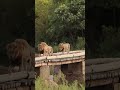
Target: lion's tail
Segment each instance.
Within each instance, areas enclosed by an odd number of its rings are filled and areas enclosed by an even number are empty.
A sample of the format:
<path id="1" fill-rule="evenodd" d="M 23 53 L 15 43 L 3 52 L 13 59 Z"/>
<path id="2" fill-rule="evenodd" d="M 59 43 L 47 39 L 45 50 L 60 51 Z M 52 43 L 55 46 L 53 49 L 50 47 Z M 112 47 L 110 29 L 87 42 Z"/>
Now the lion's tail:
<path id="1" fill-rule="evenodd" d="M 53 48 L 51 46 L 51 57 L 53 54 Z"/>

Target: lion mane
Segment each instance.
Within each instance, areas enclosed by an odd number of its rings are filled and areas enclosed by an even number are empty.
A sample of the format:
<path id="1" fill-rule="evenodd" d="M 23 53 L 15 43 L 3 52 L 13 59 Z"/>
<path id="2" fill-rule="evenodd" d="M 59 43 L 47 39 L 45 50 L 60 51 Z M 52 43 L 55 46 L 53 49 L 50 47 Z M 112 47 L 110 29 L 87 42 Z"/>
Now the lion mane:
<path id="1" fill-rule="evenodd" d="M 49 56 L 53 54 L 53 48 L 45 43 L 46 42 L 40 42 L 42 43 L 38 44 L 38 50 L 42 52 L 43 52 L 44 57 L 45 56 L 48 56 L 49 54 Z"/>
<path id="2" fill-rule="evenodd" d="M 7 44 L 6 48 L 8 57 L 10 61 L 10 68 L 9 68 L 11 73 L 12 69 L 14 68 L 12 67 L 19 66 L 19 71 L 21 71 L 25 70 L 26 71 L 35 69 L 34 68 L 34 60 L 35 56 L 34 53 L 34 49 L 30 46 L 26 40 L 22 39 L 16 39 L 16 40 L 8 44 Z"/>

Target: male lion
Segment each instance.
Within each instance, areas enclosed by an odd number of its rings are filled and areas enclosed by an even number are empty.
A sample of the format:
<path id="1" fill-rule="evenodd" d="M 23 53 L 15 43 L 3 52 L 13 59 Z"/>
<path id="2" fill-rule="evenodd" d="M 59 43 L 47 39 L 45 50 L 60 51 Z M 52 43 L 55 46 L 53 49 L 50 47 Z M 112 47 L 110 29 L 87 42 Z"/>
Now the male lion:
<path id="1" fill-rule="evenodd" d="M 49 54 L 49 56 L 53 54 L 53 48 L 52 47 L 47 45 L 45 42 L 41 42 L 38 46 L 38 49 L 41 51 L 43 51 L 43 55 L 46 56 L 48 56 Z"/>
<path id="2" fill-rule="evenodd" d="M 28 44 L 26 40 L 22 39 L 16 39 L 14 42 L 7 44 L 6 48 L 7 50 L 7 54 L 10 60 L 10 68 L 9 66 L 10 72 L 13 70 L 13 67 L 18 66 L 19 66 L 19 71 L 23 71 L 24 70 L 28 71 L 29 70 L 33 70 L 34 68 L 34 57 L 35 59 L 34 55 L 34 51 L 32 47 Z"/>
<path id="3" fill-rule="evenodd" d="M 58 49 L 64 53 L 65 52 L 69 53 L 70 49 L 70 44 L 68 43 L 60 43 L 58 47 L 60 48 Z"/>
<path id="4" fill-rule="evenodd" d="M 43 54 L 44 53 L 42 48 L 41 50 L 41 44 L 38 44 L 38 49 L 39 55 L 37 56 L 41 56 L 41 54 Z"/>

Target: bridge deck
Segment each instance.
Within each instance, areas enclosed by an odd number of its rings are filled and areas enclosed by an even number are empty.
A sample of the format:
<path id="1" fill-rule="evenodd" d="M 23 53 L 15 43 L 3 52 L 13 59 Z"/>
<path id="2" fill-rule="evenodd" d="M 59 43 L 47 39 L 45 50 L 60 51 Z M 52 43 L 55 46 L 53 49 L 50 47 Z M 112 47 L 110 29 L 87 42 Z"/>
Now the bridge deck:
<path id="1" fill-rule="evenodd" d="M 71 51 L 71 52 L 67 54 L 68 53 L 62 54 L 62 52 L 56 53 L 55 52 L 53 56 L 46 56 L 36 57 L 35 60 L 35 67 L 37 67 L 47 65 L 56 65 L 67 64 L 71 63 L 80 62 L 84 60 L 85 56 L 85 51 L 83 50 L 79 51 Z"/>

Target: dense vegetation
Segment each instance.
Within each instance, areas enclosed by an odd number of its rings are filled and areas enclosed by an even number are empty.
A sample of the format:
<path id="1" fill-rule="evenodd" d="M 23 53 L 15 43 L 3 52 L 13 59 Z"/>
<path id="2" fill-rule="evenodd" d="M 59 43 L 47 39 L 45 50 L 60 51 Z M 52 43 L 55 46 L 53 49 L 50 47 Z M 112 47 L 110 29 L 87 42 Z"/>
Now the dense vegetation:
<path id="1" fill-rule="evenodd" d="M 9 65 L 9 63 L 8 59 L 6 55 L 6 45 L 17 38 L 22 38 L 27 40 L 30 45 L 34 46 L 35 42 L 33 41 L 35 41 L 34 24 L 34 4 L 33 0 L 26 1 L 20 0 L 15 1 L 17 0 L 8 1 L 10 0 L 4 1 L 5 0 L 0 0 L 0 31 L 1 29 L 0 36 L 0 60 L 1 58 L 0 63 L 0 65 Z"/>
<path id="2" fill-rule="evenodd" d="M 83 0 L 57 0 L 59 1 L 53 0 L 36 0 L 35 3 L 35 17 L 36 15 L 35 22 L 35 31 L 36 35 L 35 39 L 36 47 L 38 46 L 36 45 L 42 41 L 44 41 L 53 46 L 54 46 L 55 51 L 56 46 L 61 42 L 67 42 L 71 44 L 73 50 L 74 49 L 84 49 L 85 43 L 84 37 L 85 23 L 85 1 Z"/>
<path id="3" fill-rule="evenodd" d="M 86 48 L 85 46 L 86 52 L 86 58 L 90 58 L 107 57 L 120 57 L 120 25 L 120 16 L 119 18 L 120 12 L 120 1 L 118 0 L 96 0 L 90 0 L 92 1 L 86 0 L 86 32 L 85 39 L 86 37 Z"/>
<path id="4" fill-rule="evenodd" d="M 37 48 L 37 44 L 38 44 L 43 41 L 47 42 L 47 43 L 53 47 L 55 53 L 56 52 L 58 51 L 58 44 L 61 42 L 66 42 L 70 43 L 72 47 L 70 48 L 73 50 L 80 49 L 84 49 L 85 47 L 85 39 L 84 41 L 85 33 L 85 0 L 35 0 L 35 37 L 35 45 Z M 76 82 L 76 81 L 71 84 L 68 84 L 66 80 L 65 80 L 56 87 L 55 87 L 51 85 L 46 85 L 46 82 L 39 77 L 38 77 L 35 82 L 35 89 L 38 90 L 83 90 L 86 88 L 83 86 L 78 86 L 78 82 Z M 59 80 L 58 78 L 55 82 L 57 83 L 57 80 Z"/>
<path id="5" fill-rule="evenodd" d="M 68 83 L 62 75 L 62 82 L 59 84 L 58 84 L 53 81 L 54 82 L 52 82 L 45 80 L 41 79 L 43 78 L 37 77 L 37 79 L 35 81 L 35 90 L 85 90 L 85 86 L 82 84 L 80 84 L 76 81 L 75 81 L 70 84 L 68 84 Z M 55 76 L 57 79 L 57 80 L 54 80 L 57 81 L 59 79 L 57 78 L 59 77 Z"/>

